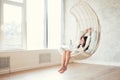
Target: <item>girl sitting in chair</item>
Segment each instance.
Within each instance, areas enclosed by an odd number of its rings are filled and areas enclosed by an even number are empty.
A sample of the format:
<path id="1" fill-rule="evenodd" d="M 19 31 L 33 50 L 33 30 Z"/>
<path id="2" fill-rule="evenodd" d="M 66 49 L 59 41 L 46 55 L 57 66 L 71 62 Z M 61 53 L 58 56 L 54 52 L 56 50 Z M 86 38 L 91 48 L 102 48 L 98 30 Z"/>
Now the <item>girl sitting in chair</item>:
<path id="1" fill-rule="evenodd" d="M 64 52 L 63 51 L 62 62 L 61 67 L 58 72 L 63 73 L 67 70 L 67 68 L 70 58 L 72 54 L 71 54 L 74 50 L 78 49 L 76 50 L 80 50 L 84 51 L 88 50 L 91 39 L 92 28 L 87 28 L 89 29 L 86 29 L 80 38 L 79 44 L 77 45 L 76 49 L 70 49 L 63 47 L 62 48 Z"/>

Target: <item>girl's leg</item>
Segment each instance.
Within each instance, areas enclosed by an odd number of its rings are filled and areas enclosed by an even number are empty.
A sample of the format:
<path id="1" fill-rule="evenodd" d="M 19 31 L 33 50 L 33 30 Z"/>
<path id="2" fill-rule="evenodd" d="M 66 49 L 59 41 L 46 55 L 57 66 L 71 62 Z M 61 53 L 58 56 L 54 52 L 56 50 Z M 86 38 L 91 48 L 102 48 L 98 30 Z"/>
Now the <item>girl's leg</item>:
<path id="1" fill-rule="evenodd" d="M 61 67 L 59 71 L 60 71 L 65 67 L 66 57 L 66 52 L 68 51 L 64 51 L 62 58 L 62 62 Z"/>
<path id="2" fill-rule="evenodd" d="M 63 73 L 64 73 L 65 70 L 66 72 L 67 68 L 70 58 L 70 51 L 66 51 L 65 58 L 65 63 L 61 70 L 58 72 Z"/>
<path id="3" fill-rule="evenodd" d="M 65 65 L 66 59 L 66 55 L 67 51 L 64 51 L 62 59 L 62 63 L 61 66 L 64 67 Z"/>
<path id="4" fill-rule="evenodd" d="M 71 55 L 71 52 L 69 51 L 67 51 L 66 56 L 66 60 L 65 65 L 67 69 L 67 65 L 68 66 Z"/>

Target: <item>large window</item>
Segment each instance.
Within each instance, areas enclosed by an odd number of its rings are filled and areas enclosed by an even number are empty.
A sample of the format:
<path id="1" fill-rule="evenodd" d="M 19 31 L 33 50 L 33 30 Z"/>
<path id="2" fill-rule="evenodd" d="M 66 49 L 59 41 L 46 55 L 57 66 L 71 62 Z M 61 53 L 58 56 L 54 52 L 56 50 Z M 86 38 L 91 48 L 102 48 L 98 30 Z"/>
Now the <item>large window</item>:
<path id="1" fill-rule="evenodd" d="M 48 0 L 48 48 L 58 48 L 61 42 L 61 0 Z"/>
<path id="2" fill-rule="evenodd" d="M 44 0 L 27 0 L 26 4 L 27 6 L 26 5 L 27 19 L 27 49 L 32 50 L 30 49 L 35 50 L 44 48 L 44 26 L 45 28 L 44 21 L 45 15 L 44 11 L 45 3 L 44 5 Z"/>
<path id="3" fill-rule="evenodd" d="M 3 0 L 3 4 L 1 4 L 2 6 L 2 15 L 1 15 L 2 17 L 1 22 L 2 20 L 1 25 L 1 29 L 2 35 L 1 39 L 2 37 L 1 48 L 2 50 L 15 49 L 22 49 L 26 46 L 22 45 L 25 44 L 24 36 L 23 33 L 24 33 L 23 30 L 24 32 L 23 28 L 25 27 L 24 22 L 23 22 L 25 18 L 23 18 L 25 13 L 24 14 L 24 10 L 25 6 L 24 8 L 24 3 L 14 2 L 11 0 Z"/>
<path id="4" fill-rule="evenodd" d="M 11 50 L 22 49 L 35 50 L 47 48 L 54 48 L 54 49 L 59 47 L 61 40 L 61 4 L 61 0 L 2 0 L 2 4 L 0 4 L 2 6 L 1 9 L 1 24 L 0 31 L 1 29 L 0 36 L 0 50 Z"/>

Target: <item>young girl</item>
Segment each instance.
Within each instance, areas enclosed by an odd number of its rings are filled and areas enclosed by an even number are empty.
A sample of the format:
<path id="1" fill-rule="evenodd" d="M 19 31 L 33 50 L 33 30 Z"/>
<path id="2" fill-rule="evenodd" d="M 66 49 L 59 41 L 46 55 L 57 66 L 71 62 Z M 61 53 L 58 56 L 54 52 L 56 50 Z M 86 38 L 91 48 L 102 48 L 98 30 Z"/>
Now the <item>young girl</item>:
<path id="1" fill-rule="evenodd" d="M 76 50 L 80 50 L 84 51 L 88 50 L 91 39 L 91 36 L 92 28 L 87 28 L 89 29 L 86 29 L 82 36 L 80 38 L 79 44 L 77 45 L 77 49 L 65 49 L 65 47 L 63 47 L 64 52 L 63 53 L 62 62 L 61 67 L 58 72 L 63 73 L 67 70 L 67 68 L 70 58 L 72 54 L 70 54 Z"/>

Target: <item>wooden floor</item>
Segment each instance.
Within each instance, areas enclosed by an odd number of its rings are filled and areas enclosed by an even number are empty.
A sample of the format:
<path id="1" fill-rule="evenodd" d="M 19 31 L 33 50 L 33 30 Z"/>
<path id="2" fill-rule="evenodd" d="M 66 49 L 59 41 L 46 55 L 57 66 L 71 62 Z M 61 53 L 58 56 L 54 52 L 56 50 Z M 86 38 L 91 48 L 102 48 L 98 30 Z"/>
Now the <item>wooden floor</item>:
<path id="1" fill-rule="evenodd" d="M 0 80 L 120 80 L 120 67 L 109 66 L 97 65 L 90 64 L 86 64 L 80 63 L 82 64 L 77 64 L 73 63 L 75 64 L 70 64 L 67 71 L 63 74 L 61 74 L 57 72 L 60 66 L 49 67 L 37 69 L 24 71 L 20 72 L 13 73 L 4 75 L 0 75 Z"/>

